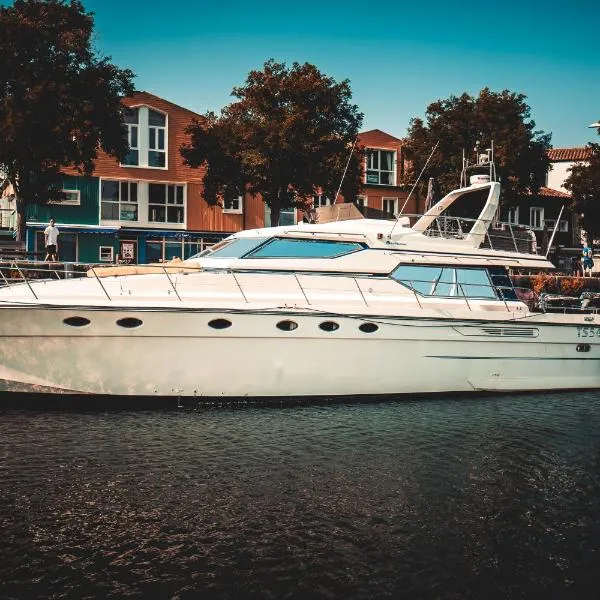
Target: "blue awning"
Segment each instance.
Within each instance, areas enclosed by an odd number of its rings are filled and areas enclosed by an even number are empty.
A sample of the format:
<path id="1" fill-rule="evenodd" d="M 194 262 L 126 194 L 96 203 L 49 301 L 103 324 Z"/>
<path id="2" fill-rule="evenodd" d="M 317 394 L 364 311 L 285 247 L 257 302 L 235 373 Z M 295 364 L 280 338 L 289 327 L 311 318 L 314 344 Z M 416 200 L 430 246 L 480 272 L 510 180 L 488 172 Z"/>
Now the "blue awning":
<path id="1" fill-rule="evenodd" d="M 196 239 L 208 237 L 217 238 L 221 239 L 232 234 L 225 232 L 203 232 L 179 230 L 144 229 L 138 229 L 128 228 L 126 229 L 121 229 L 120 232 L 123 236 L 128 235 L 133 235 L 148 238 L 160 238 L 162 237 L 176 239 Z"/>
<path id="2" fill-rule="evenodd" d="M 124 237 L 127 236 L 132 236 L 148 238 L 169 238 L 179 240 L 188 239 L 213 238 L 222 239 L 230 235 L 230 232 L 195 231 L 160 229 L 125 228 L 120 226 L 105 226 L 74 224 L 67 224 L 55 223 L 61 233 L 104 234 L 119 234 Z M 27 228 L 36 231 L 43 231 L 48 225 L 48 223 L 34 222 L 27 222 Z"/>
<path id="3" fill-rule="evenodd" d="M 116 234 L 122 229 L 118 226 L 101 226 L 72 224 L 62 224 L 56 223 L 56 227 L 58 228 L 60 233 L 96 234 Z M 27 228 L 36 231 L 43 231 L 48 225 L 48 223 L 32 222 L 27 222 Z"/>

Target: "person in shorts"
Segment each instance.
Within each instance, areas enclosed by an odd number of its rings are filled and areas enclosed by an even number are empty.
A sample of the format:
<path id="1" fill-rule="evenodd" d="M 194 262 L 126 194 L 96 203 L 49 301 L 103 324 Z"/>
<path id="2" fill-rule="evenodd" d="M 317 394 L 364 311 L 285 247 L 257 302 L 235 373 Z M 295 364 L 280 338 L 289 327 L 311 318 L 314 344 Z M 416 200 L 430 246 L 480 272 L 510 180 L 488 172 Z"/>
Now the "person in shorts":
<path id="1" fill-rule="evenodd" d="M 45 242 L 46 252 L 45 261 L 58 261 L 58 255 L 57 248 L 59 231 L 55 224 L 55 220 L 50 218 L 50 224 L 44 231 Z"/>

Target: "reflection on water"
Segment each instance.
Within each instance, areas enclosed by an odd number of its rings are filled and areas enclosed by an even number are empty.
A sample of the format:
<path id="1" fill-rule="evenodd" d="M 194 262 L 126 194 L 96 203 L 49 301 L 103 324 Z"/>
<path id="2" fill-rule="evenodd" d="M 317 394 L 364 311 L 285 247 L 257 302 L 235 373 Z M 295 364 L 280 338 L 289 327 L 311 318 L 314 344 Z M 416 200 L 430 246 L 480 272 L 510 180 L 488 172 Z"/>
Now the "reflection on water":
<path id="1" fill-rule="evenodd" d="M 465 398 L 281 407 L 204 408 L 162 411 L 100 412 L 9 410 L 0 413 L 0 598 L 300 598 L 596 598 L 600 579 L 600 393 L 581 393 Z"/>

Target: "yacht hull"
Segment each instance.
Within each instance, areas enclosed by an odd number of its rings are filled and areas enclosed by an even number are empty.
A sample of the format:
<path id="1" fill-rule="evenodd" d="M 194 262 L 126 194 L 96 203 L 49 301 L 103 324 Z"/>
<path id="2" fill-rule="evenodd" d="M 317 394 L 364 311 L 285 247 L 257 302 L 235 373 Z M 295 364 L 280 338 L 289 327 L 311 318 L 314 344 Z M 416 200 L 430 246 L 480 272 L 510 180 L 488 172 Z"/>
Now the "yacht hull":
<path id="1" fill-rule="evenodd" d="M 415 394 L 448 392 L 550 390 L 600 387 L 600 344 L 594 344 L 596 329 L 583 324 L 583 316 L 565 316 L 565 323 L 505 320 L 397 317 L 366 315 L 336 315 L 286 310 L 265 312 L 192 310 L 140 310 L 4 307 L 0 319 L 0 390 L 8 392 L 92 394 L 122 396 L 163 396 L 213 398 L 247 398 Z M 65 325 L 64 319 L 74 316 L 89 320 L 89 324 L 78 327 Z M 141 326 L 128 329 L 116 324 L 122 318 L 139 319 Z M 216 319 L 229 320 L 230 327 L 215 330 L 208 324 Z M 293 321 L 299 327 L 287 332 L 276 327 L 283 321 Z M 336 322 L 338 329 L 326 332 L 319 327 L 325 322 Z M 359 326 L 366 323 L 375 324 L 376 331 L 362 331 Z"/>

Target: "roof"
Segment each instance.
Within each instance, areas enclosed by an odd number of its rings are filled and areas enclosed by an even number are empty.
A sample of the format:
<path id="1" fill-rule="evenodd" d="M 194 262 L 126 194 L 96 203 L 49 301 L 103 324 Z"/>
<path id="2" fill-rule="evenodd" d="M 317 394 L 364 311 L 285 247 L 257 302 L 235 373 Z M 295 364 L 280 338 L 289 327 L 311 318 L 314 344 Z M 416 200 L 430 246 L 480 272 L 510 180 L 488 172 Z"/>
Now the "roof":
<path id="1" fill-rule="evenodd" d="M 145 104 L 147 103 L 157 105 L 166 104 L 176 108 L 181 111 L 188 113 L 191 117 L 201 117 L 203 116 L 195 112 L 149 92 L 145 91 L 136 91 L 129 95 L 122 98 L 123 103 L 129 106 L 136 106 L 139 104 Z"/>
<path id="2" fill-rule="evenodd" d="M 359 140 L 362 145 L 369 146 L 395 147 L 402 144 L 402 140 L 378 129 L 368 130 L 370 131 L 359 132 Z"/>
<path id="3" fill-rule="evenodd" d="M 548 197 L 563 198 L 571 198 L 570 194 L 566 192 L 546 187 L 540 187 L 537 193 L 538 196 Z"/>
<path id="4" fill-rule="evenodd" d="M 548 154 L 550 161 L 577 161 L 590 159 L 591 153 L 591 148 L 587 147 L 561 148 L 553 148 L 548 151 Z"/>

